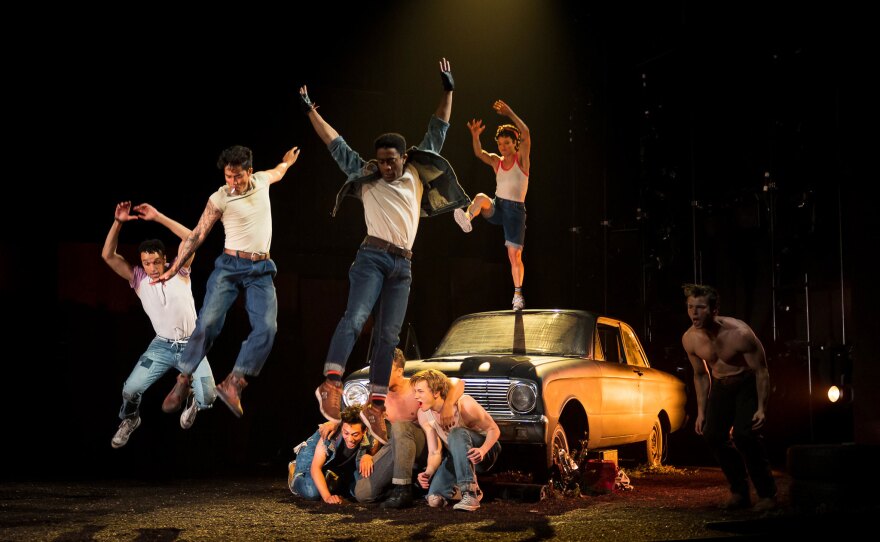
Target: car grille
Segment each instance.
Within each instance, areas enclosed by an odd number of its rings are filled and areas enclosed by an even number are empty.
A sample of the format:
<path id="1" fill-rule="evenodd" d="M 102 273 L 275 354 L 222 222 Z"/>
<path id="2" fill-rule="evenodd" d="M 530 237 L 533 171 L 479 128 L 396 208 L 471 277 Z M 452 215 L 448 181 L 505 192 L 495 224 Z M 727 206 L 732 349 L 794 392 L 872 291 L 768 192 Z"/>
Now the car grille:
<path id="1" fill-rule="evenodd" d="M 508 392 L 511 386 L 511 381 L 508 379 L 497 378 L 489 379 L 477 379 L 469 377 L 465 379 L 465 388 L 464 392 L 472 397 L 494 418 L 514 418 L 514 413 L 510 407 L 508 400 Z"/>

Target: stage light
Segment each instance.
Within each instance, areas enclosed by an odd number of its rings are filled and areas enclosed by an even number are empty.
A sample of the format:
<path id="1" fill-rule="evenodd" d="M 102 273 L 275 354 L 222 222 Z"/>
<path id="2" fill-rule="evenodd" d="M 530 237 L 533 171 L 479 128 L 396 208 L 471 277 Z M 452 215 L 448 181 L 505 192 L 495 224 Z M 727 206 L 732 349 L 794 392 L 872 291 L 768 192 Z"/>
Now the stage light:
<path id="1" fill-rule="evenodd" d="M 835 386 L 830 386 L 827 392 L 828 399 L 833 403 L 835 403 L 840 399 L 842 395 L 842 391 L 839 387 Z"/>

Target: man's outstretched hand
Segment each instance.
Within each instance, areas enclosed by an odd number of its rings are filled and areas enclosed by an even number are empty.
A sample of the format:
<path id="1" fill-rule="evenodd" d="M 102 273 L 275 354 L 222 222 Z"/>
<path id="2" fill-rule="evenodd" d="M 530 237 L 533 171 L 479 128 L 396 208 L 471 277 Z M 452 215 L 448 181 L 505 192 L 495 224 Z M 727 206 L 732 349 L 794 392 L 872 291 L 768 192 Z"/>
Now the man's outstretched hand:
<path id="1" fill-rule="evenodd" d="M 133 220 L 138 220 L 139 216 L 130 214 L 131 210 L 131 203 L 132 202 L 128 201 L 117 203 L 114 215 L 114 219 L 118 222 L 122 223 Z"/>
<path id="2" fill-rule="evenodd" d="M 307 88 L 304 84 L 299 91 L 300 105 L 302 112 L 306 115 L 315 109 L 316 107 L 310 99 L 307 92 Z"/>

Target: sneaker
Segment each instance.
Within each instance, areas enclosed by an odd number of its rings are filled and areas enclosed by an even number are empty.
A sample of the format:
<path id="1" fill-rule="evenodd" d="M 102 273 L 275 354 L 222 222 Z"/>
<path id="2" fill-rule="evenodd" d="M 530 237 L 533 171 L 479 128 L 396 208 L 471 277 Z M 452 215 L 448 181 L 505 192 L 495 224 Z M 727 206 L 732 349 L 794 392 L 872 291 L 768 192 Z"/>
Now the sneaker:
<path id="1" fill-rule="evenodd" d="M 462 494 L 458 486 L 453 486 L 453 494 L 450 500 L 457 501 L 462 499 Z M 481 501 L 483 497 L 483 493 L 481 489 L 477 486 L 475 493 L 477 500 Z"/>
<path id="2" fill-rule="evenodd" d="M 522 311 L 525 305 L 524 296 L 519 293 L 515 293 L 512 302 L 512 307 L 514 311 Z"/>
<path id="3" fill-rule="evenodd" d="M 442 496 L 437 494 L 430 494 L 426 496 L 427 503 L 430 507 L 439 508 L 446 507 L 447 503 L 446 499 Z"/>
<path id="4" fill-rule="evenodd" d="M 404 485 L 398 484 L 394 484 L 390 496 L 380 504 L 380 508 L 400 509 L 409 507 L 413 505 L 412 487 L 408 484 Z"/>
<path id="5" fill-rule="evenodd" d="M 476 478 L 476 474 L 474 474 L 474 491 L 476 495 L 477 500 L 481 501 L 483 497 L 483 493 L 478 484 Z M 462 493 L 458 485 L 453 485 L 453 494 L 450 500 L 456 501 L 462 499 Z"/>
<path id="6" fill-rule="evenodd" d="M 775 496 L 773 497 L 769 497 L 759 498 L 755 505 L 753 506 L 752 510 L 755 512 L 767 512 L 773 510 L 777 507 L 777 501 Z"/>
<path id="7" fill-rule="evenodd" d="M 162 410 L 167 413 L 175 412 L 180 409 L 191 389 L 192 380 L 192 376 L 181 373 L 177 377 L 177 381 L 172 389 L 163 401 Z"/>
<path id="8" fill-rule="evenodd" d="M 361 411 L 360 418 L 366 425 L 371 434 L 383 445 L 387 444 L 387 428 L 385 422 L 385 411 L 384 407 L 380 408 L 371 403 Z"/>
<path id="9" fill-rule="evenodd" d="M 241 392 L 247 385 L 244 375 L 238 376 L 233 372 L 228 375 L 224 381 L 215 388 L 218 396 L 230 409 L 236 417 L 241 417 L 243 413 L 243 409 L 241 405 Z"/>
<path id="10" fill-rule="evenodd" d="M 184 408 L 180 417 L 180 425 L 182 429 L 189 429 L 193 424 L 199 409 L 195 397 L 194 392 L 190 391 L 186 404 L 186 407 Z"/>
<path id="11" fill-rule="evenodd" d="M 338 384 L 326 378 L 325 381 L 316 389 L 315 394 L 318 400 L 321 414 L 330 421 L 341 423 L 340 407 L 342 394 L 342 387 L 341 382 Z"/>
<path id="12" fill-rule="evenodd" d="M 457 510 L 474 511 L 480 508 L 480 502 L 475 493 L 471 492 L 464 492 L 461 501 L 454 505 L 453 508 Z"/>
<path id="13" fill-rule="evenodd" d="M 473 228 L 469 215 L 463 210 L 459 208 L 454 210 L 454 218 L 457 223 L 465 233 L 471 232 Z"/>
<path id="14" fill-rule="evenodd" d="M 751 501 L 748 495 L 744 495 L 737 493 L 731 493 L 727 500 L 721 504 L 720 508 L 726 510 L 740 510 L 748 508 L 751 506 Z"/>
<path id="15" fill-rule="evenodd" d="M 295 475 L 296 467 L 296 461 L 294 460 L 288 463 L 288 476 L 287 480 L 289 489 L 293 494 L 293 483 Z"/>
<path id="16" fill-rule="evenodd" d="M 113 448 L 119 448 L 125 445 L 128 441 L 132 433 L 139 427 L 141 420 L 139 416 L 132 418 L 126 418 L 121 422 L 117 431 L 112 439 L 111 444 Z"/>

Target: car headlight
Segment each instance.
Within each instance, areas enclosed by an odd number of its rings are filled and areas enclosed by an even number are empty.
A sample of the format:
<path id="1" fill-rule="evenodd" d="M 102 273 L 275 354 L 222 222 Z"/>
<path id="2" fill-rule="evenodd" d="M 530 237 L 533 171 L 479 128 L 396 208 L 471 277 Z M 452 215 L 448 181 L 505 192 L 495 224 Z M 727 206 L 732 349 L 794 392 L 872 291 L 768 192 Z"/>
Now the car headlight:
<path id="1" fill-rule="evenodd" d="M 366 405 L 369 397 L 366 381 L 353 381 L 345 384 L 343 391 L 343 400 L 344 406 L 351 406 L 355 404 Z"/>
<path id="2" fill-rule="evenodd" d="M 524 414 L 533 410 L 536 404 L 537 396 L 537 389 L 535 384 L 530 382 L 516 382 L 510 388 L 508 392 L 508 402 L 511 406 L 512 410 L 520 414 Z"/>

